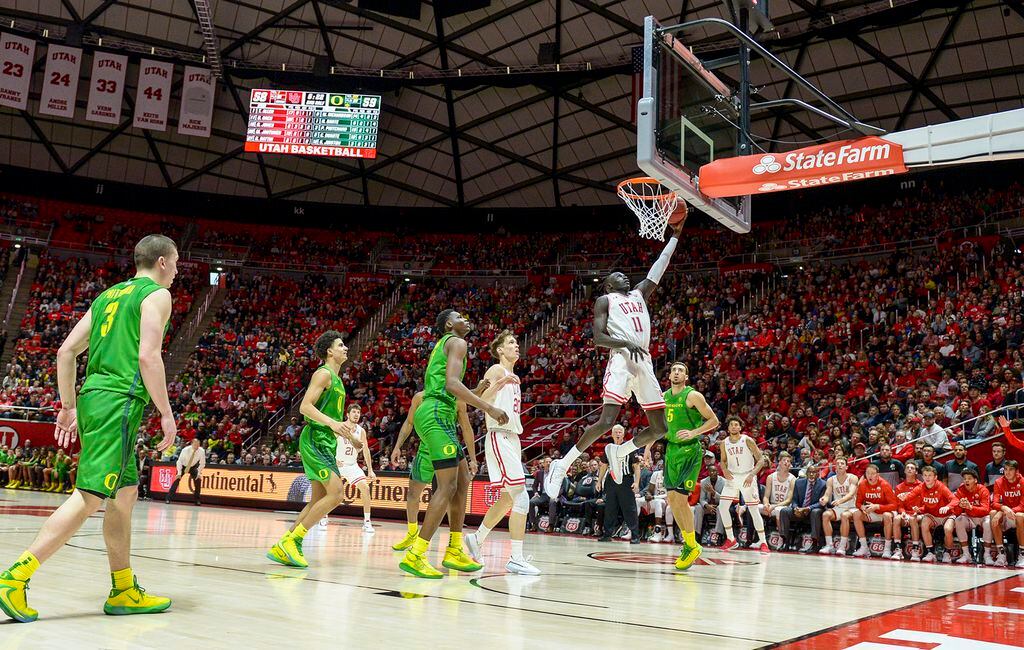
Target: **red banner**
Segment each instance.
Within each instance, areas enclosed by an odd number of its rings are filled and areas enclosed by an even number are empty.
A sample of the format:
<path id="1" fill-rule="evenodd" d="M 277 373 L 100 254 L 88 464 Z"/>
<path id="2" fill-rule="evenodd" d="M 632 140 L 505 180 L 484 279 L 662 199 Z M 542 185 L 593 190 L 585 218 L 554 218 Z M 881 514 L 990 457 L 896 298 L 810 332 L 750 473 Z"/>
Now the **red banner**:
<path id="1" fill-rule="evenodd" d="M 901 145 L 876 137 L 866 137 L 855 140 L 839 141 L 783 153 L 735 157 L 716 160 L 701 167 L 699 174 L 700 191 L 711 197 L 731 197 L 821 186 L 864 179 L 888 176 L 906 172 Z"/>
<path id="2" fill-rule="evenodd" d="M 51 422 L 31 422 L 19 420 L 0 419 L 0 446 L 6 445 L 12 448 L 23 446 L 28 442 L 34 447 L 48 447 L 57 445 L 54 435 L 55 424 Z M 80 448 L 77 440 L 71 448 L 73 452 Z"/>
<path id="3" fill-rule="evenodd" d="M 536 418 L 524 423 L 524 430 L 520 437 L 521 444 L 524 448 L 530 445 L 535 444 L 549 438 L 553 440 L 557 438 L 558 434 L 571 427 L 577 418 L 573 417 L 566 417 L 562 418 Z"/>

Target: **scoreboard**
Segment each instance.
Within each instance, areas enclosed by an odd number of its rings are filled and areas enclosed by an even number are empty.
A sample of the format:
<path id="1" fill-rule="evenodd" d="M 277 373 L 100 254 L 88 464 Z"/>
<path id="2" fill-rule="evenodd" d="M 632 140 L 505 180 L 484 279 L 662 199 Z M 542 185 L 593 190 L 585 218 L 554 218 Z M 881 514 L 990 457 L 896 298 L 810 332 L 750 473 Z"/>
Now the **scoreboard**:
<path id="1" fill-rule="evenodd" d="M 245 145 L 246 152 L 293 154 L 356 158 L 376 158 L 381 96 L 285 90 L 252 89 L 250 98 L 249 119 Z"/>

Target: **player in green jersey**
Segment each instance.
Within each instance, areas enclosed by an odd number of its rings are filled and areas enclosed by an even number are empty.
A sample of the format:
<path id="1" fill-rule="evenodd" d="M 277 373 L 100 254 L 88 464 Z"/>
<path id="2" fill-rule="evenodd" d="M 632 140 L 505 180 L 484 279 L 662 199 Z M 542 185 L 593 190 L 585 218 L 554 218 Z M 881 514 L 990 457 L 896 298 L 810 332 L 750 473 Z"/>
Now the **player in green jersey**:
<path id="1" fill-rule="evenodd" d="M 683 547 L 675 565 L 680 570 L 688 569 L 701 554 L 702 548 L 696 540 L 694 516 L 689 504 L 689 496 L 697 484 L 704 457 L 704 450 L 700 442 L 700 436 L 715 430 L 719 425 L 719 419 L 700 392 L 687 385 L 688 377 L 687 367 L 682 362 L 674 362 L 670 370 L 670 389 L 664 393 L 668 429 L 664 462 L 664 481 L 668 502 L 681 528 L 683 540 Z"/>
<path id="2" fill-rule="evenodd" d="M 358 451 L 363 445 L 356 433 L 356 426 L 345 418 L 345 390 L 338 373 L 347 359 L 348 348 L 344 343 L 340 332 L 331 329 L 321 335 L 314 344 L 314 353 L 324 362 L 313 374 L 300 406 L 300 411 L 306 422 L 300 436 L 300 452 L 305 473 L 312 483 L 312 495 L 310 501 L 299 514 L 294 524 L 267 553 L 268 558 L 282 564 L 300 567 L 309 566 L 303 555 L 302 542 L 308 531 L 344 501 L 344 487 L 336 460 L 337 436 L 344 436 Z"/>
<path id="3" fill-rule="evenodd" d="M 418 520 L 420 499 L 424 490 L 432 483 L 434 476 L 433 464 L 429 459 L 425 445 L 421 445 L 410 467 L 410 475 L 406 503 L 407 525 L 407 534 L 402 540 L 392 546 L 392 550 L 401 551 L 408 549 L 415 541 L 419 532 Z M 392 465 L 397 465 L 404 445 L 414 430 L 415 413 L 424 399 L 422 390 L 413 396 L 406 419 L 401 428 L 390 458 Z M 475 476 L 478 468 L 476 459 L 474 433 L 469 420 L 465 403 L 460 400 L 456 404 L 458 423 L 467 449 L 469 450 L 469 467 L 471 476 Z M 454 501 L 448 512 L 450 522 L 458 516 Z"/>
<path id="4" fill-rule="evenodd" d="M 113 585 L 103 610 L 110 615 L 164 612 L 171 604 L 170 599 L 150 595 L 140 588 L 130 568 L 131 515 L 137 496 L 138 475 L 133 456 L 134 442 L 144 409 L 151 400 L 159 412 L 163 437 L 157 447 L 161 452 L 173 443 L 177 429 L 168 398 L 161 346 L 173 305 L 169 289 L 177 273 L 178 252 L 173 240 L 161 235 L 148 235 L 135 246 L 136 277 L 114 285 L 102 292 L 74 327 L 57 352 L 56 366 L 61 409 L 57 417 L 55 436 L 59 446 L 66 447 L 80 437 L 81 451 L 75 491 L 48 519 L 31 545 L 8 570 L 0 573 L 0 609 L 19 622 L 35 621 L 39 614 L 27 605 L 26 588 L 34 572 L 72 537 L 92 514 L 105 507 L 103 530 Z M 75 395 L 76 358 L 88 349 L 89 355 L 86 376 L 80 395 Z"/>
<path id="5" fill-rule="evenodd" d="M 484 401 L 480 396 L 489 384 L 483 381 L 473 392 L 461 382 L 466 370 L 467 346 L 465 338 L 472 326 L 458 311 L 446 309 L 437 317 L 436 330 L 440 337 L 429 358 L 424 378 L 424 399 L 414 415 L 415 429 L 432 462 L 437 483 L 417 538 L 409 548 L 400 564 L 401 569 L 417 577 L 440 578 L 444 576 L 426 560 L 429 543 L 450 505 L 458 510 L 450 520 L 451 532 L 443 563 L 446 568 L 469 572 L 481 570 L 482 566 L 471 559 L 462 547 L 462 528 L 470 479 L 468 464 L 456 433 L 456 400 L 484 411 L 501 424 L 507 423 L 509 417 L 503 410 Z"/>

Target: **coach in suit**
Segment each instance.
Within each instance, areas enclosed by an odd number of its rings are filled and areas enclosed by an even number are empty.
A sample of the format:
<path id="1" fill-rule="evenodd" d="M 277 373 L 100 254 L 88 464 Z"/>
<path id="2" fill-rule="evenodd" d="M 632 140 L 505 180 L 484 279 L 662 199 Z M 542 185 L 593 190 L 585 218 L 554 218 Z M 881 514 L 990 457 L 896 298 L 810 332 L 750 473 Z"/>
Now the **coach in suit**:
<path id="1" fill-rule="evenodd" d="M 806 477 L 797 479 L 794 489 L 794 496 L 791 504 L 781 510 L 779 522 L 780 533 L 785 541 L 789 543 L 791 526 L 791 522 L 809 520 L 810 530 L 814 542 L 813 550 L 822 540 L 822 515 L 824 510 L 819 501 L 826 491 L 826 481 L 820 478 L 818 465 L 812 461 L 806 468 Z"/>

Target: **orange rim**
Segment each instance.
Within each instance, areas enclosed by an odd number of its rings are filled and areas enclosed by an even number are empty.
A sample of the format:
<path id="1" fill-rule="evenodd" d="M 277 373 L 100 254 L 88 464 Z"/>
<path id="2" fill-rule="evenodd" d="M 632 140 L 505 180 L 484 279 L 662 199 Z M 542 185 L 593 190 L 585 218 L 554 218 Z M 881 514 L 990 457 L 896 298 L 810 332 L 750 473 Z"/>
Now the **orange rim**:
<path id="1" fill-rule="evenodd" d="M 671 191 L 662 194 L 652 195 L 639 195 L 624 189 L 626 185 L 638 184 L 650 184 L 664 187 L 663 182 L 651 177 L 639 177 L 624 180 L 620 182 L 617 187 L 617 193 L 621 196 L 635 200 L 660 200 L 669 199 L 677 194 Z"/>

